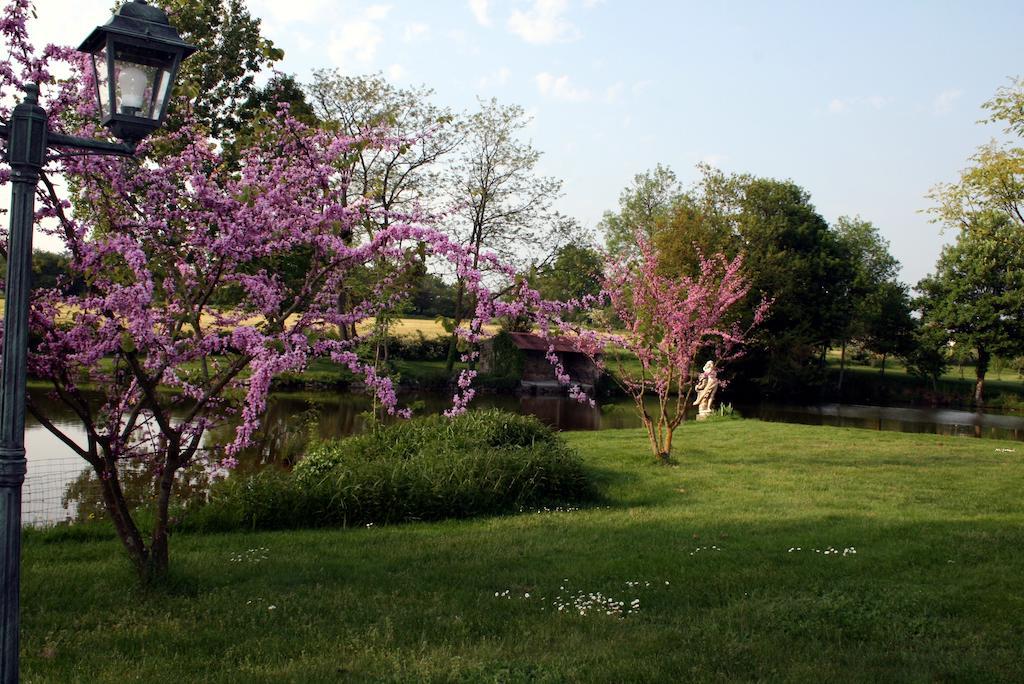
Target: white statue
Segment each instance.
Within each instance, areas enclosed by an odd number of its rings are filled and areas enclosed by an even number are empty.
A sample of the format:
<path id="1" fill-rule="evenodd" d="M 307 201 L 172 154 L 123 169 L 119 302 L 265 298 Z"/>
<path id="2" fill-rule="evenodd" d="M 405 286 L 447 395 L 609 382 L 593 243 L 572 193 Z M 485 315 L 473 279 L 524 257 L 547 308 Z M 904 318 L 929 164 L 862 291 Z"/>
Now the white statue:
<path id="1" fill-rule="evenodd" d="M 704 365 L 703 370 L 695 387 L 696 393 L 696 398 L 692 405 L 698 406 L 698 420 L 705 419 L 713 413 L 712 404 L 719 385 L 713 361 L 709 361 Z"/>

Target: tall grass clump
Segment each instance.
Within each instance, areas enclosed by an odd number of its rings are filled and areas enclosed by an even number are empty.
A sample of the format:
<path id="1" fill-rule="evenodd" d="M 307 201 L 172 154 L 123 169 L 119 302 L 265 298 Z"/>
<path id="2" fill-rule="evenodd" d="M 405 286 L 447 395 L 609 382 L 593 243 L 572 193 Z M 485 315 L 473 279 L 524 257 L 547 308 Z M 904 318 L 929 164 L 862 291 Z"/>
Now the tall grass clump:
<path id="1" fill-rule="evenodd" d="M 470 412 L 452 419 L 434 415 L 386 426 L 378 425 L 362 435 L 315 443 L 291 473 L 265 471 L 246 478 L 229 478 L 215 487 L 207 504 L 191 515 L 185 526 L 201 529 L 271 529 L 378 524 L 465 517 L 513 512 L 528 508 L 590 500 L 596 496 L 577 454 L 567 446 L 562 437 L 533 417 L 489 410 Z"/>

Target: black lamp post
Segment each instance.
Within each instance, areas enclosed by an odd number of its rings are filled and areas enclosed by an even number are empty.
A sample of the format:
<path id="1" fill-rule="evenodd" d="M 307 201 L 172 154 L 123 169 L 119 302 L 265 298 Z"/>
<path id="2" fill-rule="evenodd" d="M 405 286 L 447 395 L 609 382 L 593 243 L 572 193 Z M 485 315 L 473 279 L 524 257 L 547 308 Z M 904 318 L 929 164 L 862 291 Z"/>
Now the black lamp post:
<path id="1" fill-rule="evenodd" d="M 183 41 L 162 10 L 148 5 L 145 0 L 134 0 L 122 6 L 106 25 L 96 28 L 78 49 L 92 54 L 102 121 L 123 144 L 67 136 L 49 132 L 47 112 L 38 104 L 39 87 L 33 83 L 25 86 L 26 99 L 16 106 L 7 125 L 0 125 L 0 137 L 7 139 L 7 158 L 11 167 L 12 197 L 7 273 L 2 366 L 0 373 L 0 643 L 0 676 L 5 684 L 19 681 L 19 603 L 21 515 L 21 491 L 26 471 L 24 439 L 28 321 L 35 191 L 49 146 L 68 148 L 99 154 L 132 155 L 138 142 L 162 124 L 179 64 L 196 49 Z"/>

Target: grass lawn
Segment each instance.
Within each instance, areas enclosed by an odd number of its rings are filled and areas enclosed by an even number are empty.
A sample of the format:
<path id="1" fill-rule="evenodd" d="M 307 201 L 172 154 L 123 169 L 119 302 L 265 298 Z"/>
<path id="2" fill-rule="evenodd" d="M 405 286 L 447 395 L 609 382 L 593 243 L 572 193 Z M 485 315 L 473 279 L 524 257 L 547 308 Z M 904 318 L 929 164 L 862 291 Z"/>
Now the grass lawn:
<path id="1" fill-rule="evenodd" d="M 1024 446 L 1019 443 L 727 420 L 686 425 L 678 437 L 679 467 L 653 466 L 640 430 L 568 434 L 609 499 L 598 508 L 444 523 L 327 531 L 177 536 L 171 541 L 175 577 L 168 588 L 144 591 L 136 586 L 116 544 L 93 533 L 28 533 L 24 542 L 22 669 L 24 682 L 241 682 L 398 681 L 404 682 L 863 681 L 1024 681 Z M 622 614 L 608 614 L 607 600 L 623 603 Z"/>

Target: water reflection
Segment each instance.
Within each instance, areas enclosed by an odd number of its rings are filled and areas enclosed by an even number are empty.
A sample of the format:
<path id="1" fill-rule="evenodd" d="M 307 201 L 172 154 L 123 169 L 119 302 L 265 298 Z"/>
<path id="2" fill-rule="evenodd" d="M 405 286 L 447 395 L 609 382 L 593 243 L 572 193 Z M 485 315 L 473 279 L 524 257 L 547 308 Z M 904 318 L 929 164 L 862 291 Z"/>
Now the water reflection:
<path id="1" fill-rule="evenodd" d="M 967 436 L 1024 441 L 1024 418 L 1018 415 L 971 412 L 945 409 L 885 407 L 857 405 L 827 404 L 812 406 L 789 406 L 768 404 L 737 408 L 741 416 L 769 421 L 864 428 L 877 430 L 935 434 L 951 436 Z"/>
<path id="2" fill-rule="evenodd" d="M 269 467 L 290 468 L 304 453 L 311 438 L 328 439 L 359 433 L 365 429 L 371 404 L 366 396 L 330 392 L 273 394 L 254 445 L 239 455 L 239 472 L 252 472 Z M 1024 440 L 1024 419 L 1019 416 L 974 413 L 939 409 L 913 409 L 831 404 L 816 406 L 761 405 L 736 407 L 738 415 L 769 421 L 854 427 L 883 430 Z M 81 520 L 103 515 L 102 499 L 95 473 L 68 448 L 29 416 L 26 433 L 28 472 L 23 495 L 23 518 L 26 525 Z M 630 400 L 621 400 L 595 408 L 561 397 L 529 396 L 518 397 L 482 394 L 473 403 L 479 407 L 494 407 L 539 417 L 544 422 L 562 430 L 594 430 L 639 427 L 641 423 Z M 154 475 L 142 464 L 124 465 L 122 473 L 126 494 L 133 503 L 150 499 Z M 47 398 L 44 392 L 33 392 L 33 399 L 74 439 L 84 439 L 73 414 L 60 404 Z M 402 403 L 415 406 L 418 414 L 438 413 L 451 406 L 448 394 L 404 394 Z M 186 473 L 177 486 L 180 496 L 201 496 L 209 486 L 209 476 L 198 467 Z M 229 425 L 211 431 L 204 440 L 207 447 L 230 442 L 235 428 Z M 657 402 L 651 402 L 648 411 L 656 411 Z"/>

